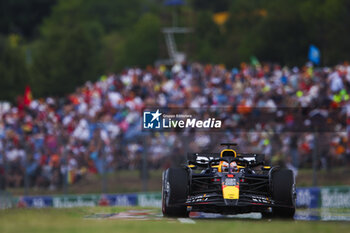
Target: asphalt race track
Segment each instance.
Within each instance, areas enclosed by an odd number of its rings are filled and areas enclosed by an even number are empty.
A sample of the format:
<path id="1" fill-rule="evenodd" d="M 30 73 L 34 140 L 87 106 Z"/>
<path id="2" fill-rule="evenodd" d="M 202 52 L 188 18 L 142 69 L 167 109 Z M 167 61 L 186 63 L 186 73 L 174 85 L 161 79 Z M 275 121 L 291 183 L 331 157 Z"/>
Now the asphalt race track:
<path id="1" fill-rule="evenodd" d="M 61 232 L 70 233 L 95 233 L 100 232 L 107 233 L 111 232 L 126 233 L 181 233 L 189 233 L 193 232 L 210 233 L 216 232 L 225 233 L 237 232 L 254 233 L 258 232 L 261 233 L 307 233 L 311 232 L 324 233 L 329 233 L 350 232 L 350 211 L 341 209 L 317 210 L 298 209 L 295 220 L 275 219 L 261 219 L 261 214 L 257 213 L 236 215 L 230 215 L 224 216 L 216 214 L 191 213 L 190 218 L 164 218 L 159 208 L 128 207 L 126 206 L 96 206 L 92 207 L 52 208 L 11 208 L 0 210 L 0 233 L 16 233 L 20 232 L 31 233 L 57 233 Z"/>
<path id="2" fill-rule="evenodd" d="M 350 222 L 350 209 L 324 209 L 298 209 L 294 217 L 294 221 L 341 221 Z M 107 219 L 142 220 L 160 220 L 164 219 L 162 213 L 157 209 L 142 209 L 138 210 L 128 210 L 116 213 L 110 213 L 106 214 L 102 213 L 98 213 L 86 216 L 84 217 L 87 219 Z M 190 212 L 190 218 L 186 219 L 182 218 L 177 219 L 182 223 L 195 223 L 196 220 L 205 219 L 245 219 L 249 220 L 256 219 L 256 220 L 261 219 L 261 214 L 259 213 L 240 214 L 234 215 L 225 215 L 208 213 L 194 212 Z"/>

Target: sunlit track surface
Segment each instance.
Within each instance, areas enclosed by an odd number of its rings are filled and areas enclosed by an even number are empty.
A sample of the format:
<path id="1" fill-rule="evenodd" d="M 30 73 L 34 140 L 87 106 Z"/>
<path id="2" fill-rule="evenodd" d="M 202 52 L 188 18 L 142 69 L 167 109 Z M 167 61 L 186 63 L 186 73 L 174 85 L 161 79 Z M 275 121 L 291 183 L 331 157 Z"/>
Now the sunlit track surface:
<path id="1" fill-rule="evenodd" d="M 294 220 L 301 221 L 350 221 L 350 209 L 329 209 L 324 208 L 320 209 L 298 209 L 294 217 Z M 190 217 L 194 219 L 251 219 L 262 219 L 261 214 L 259 213 L 242 214 L 234 215 L 222 215 L 218 214 L 198 213 L 191 213 Z"/>
<path id="2" fill-rule="evenodd" d="M 307 233 L 311 232 L 324 233 L 346 233 L 350 232 L 350 221 L 340 221 L 325 220 L 311 221 L 276 219 L 261 219 L 261 214 L 256 213 L 241 215 L 224 215 L 192 213 L 190 218 L 173 218 L 163 217 L 160 208 L 145 207 L 109 206 L 95 206 L 93 207 L 53 208 L 11 208 L 0 211 L 0 233 L 17 233 L 21 232 L 30 233 L 59 233 L 63 232 L 68 233 L 95 233 L 99 232 L 108 233 L 137 233 L 141 232 L 146 233 L 189 233 L 195 231 L 203 233 L 211 233 L 215 232 L 228 233 L 236 232 L 253 233 L 259 232 L 260 233 Z M 339 211 L 332 215 L 340 216 Z M 315 211 L 321 215 L 323 213 Z M 344 213 L 342 216 L 349 215 Z"/>
<path id="3" fill-rule="evenodd" d="M 191 220 L 187 221 L 183 219 L 164 218 L 161 212 L 157 210 L 153 209 L 145 209 L 141 210 L 130 210 L 122 212 L 116 213 L 108 213 L 110 214 L 99 213 L 87 216 L 84 217 L 87 219 L 112 219 L 135 220 L 163 220 L 174 221 L 178 220 L 183 223 L 193 223 Z M 298 209 L 294 217 L 294 220 L 299 221 L 341 221 L 350 222 L 350 209 L 337 209 Z M 195 221 L 205 219 L 233 219 L 262 220 L 269 220 L 267 219 L 263 219 L 260 213 L 239 214 L 235 215 L 225 215 L 208 213 L 196 212 L 190 212 L 190 219 Z"/>

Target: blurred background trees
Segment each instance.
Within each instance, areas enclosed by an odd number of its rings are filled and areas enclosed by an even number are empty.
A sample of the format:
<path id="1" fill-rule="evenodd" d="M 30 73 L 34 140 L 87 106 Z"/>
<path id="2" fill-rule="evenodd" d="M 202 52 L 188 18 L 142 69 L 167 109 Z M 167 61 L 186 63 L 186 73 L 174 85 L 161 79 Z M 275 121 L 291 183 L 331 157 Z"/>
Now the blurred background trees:
<path id="1" fill-rule="evenodd" d="M 83 0 L 75 0 L 73 1 L 61 1 L 53 10 L 51 16 L 44 21 L 40 29 L 40 37 L 33 57 L 32 74 L 31 78 L 34 93 L 40 93 L 40 95 L 51 95 L 60 96 L 66 93 L 70 93 L 78 86 L 82 84 L 87 80 L 96 80 L 103 71 L 101 52 L 102 44 L 101 40 L 103 33 L 103 28 L 99 21 L 95 20 L 86 12 L 79 10 L 83 4 Z"/>
<path id="2" fill-rule="evenodd" d="M 247 0 L 187 0 L 183 6 L 166 6 L 164 0 L 130 0 L 126 1 L 62 0 L 15 0 L 11 1 L 1 0 L 0 5 L 0 100 L 15 101 L 16 96 L 23 93 L 25 84 L 32 87 L 34 97 L 50 95 L 59 96 L 69 93 L 87 80 L 95 80 L 104 73 L 121 71 L 125 66 L 136 66 L 143 67 L 154 64 L 156 60 L 168 57 L 161 28 L 173 25 L 172 17 L 176 11 L 178 26 L 194 28 L 193 32 L 187 39 L 177 38 L 178 47 L 186 51 L 189 61 L 221 63 L 231 67 L 237 66 L 242 62 L 249 62 L 251 57 L 255 56 L 261 61 L 270 62 L 293 66 L 306 64 L 309 44 L 314 44 L 321 50 L 321 66 L 330 66 L 348 60 L 350 56 L 350 2 L 346 0 Z"/>
<path id="3" fill-rule="evenodd" d="M 24 91 L 25 84 L 28 78 L 28 70 L 26 66 L 25 59 L 25 55 L 22 48 L 19 45 L 20 41 L 18 36 L 13 35 L 6 37 L 0 36 L 0 100 L 7 99 L 14 100 L 19 93 L 23 93 Z"/>

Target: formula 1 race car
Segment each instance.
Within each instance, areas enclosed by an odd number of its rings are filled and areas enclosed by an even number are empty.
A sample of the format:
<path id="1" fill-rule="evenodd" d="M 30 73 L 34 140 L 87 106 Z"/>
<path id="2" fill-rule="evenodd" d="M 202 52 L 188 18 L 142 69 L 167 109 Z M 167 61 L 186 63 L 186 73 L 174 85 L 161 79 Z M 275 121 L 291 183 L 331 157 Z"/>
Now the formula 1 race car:
<path id="1" fill-rule="evenodd" d="M 162 211 L 164 216 L 171 217 L 188 217 L 190 211 L 199 212 L 204 212 L 226 214 L 237 214 L 253 212 L 260 212 L 263 217 L 270 218 L 274 217 L 287 218 L 293 218 L 295 211 L 295 203 L 296 195 L 294 177 L 291 170 L 276 167 L 264 166 L 264 155 L 250 153 L 240 154 L 229 147 L 237 145 L 233 143 L 223 143 L 227 148 L 218 153 L 194 154 L 188 155 L 187 163 L 184 167 L 174 168 L 170 168 L 163 172 L 162 185 Z"/>

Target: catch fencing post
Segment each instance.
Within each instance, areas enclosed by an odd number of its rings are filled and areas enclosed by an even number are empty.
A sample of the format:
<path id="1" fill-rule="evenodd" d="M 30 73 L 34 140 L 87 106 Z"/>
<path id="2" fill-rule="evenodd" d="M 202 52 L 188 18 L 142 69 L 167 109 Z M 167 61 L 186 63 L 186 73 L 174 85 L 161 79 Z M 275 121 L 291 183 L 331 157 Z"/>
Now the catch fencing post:
<path id="1" fill-rule="evenodd" d="M 142 162 L 142 170 L 141 174 L 142 184 L 142 191 L 145 192 L 148 190 L 148 172 L 149 174 L 148 167 L 147 155 L 148 151 L 148 145 L 149 137 L 146 136 L 148 135 L 144 135 L 143 138 L 143 145 Z M 154 136 L 153 133 L 152 131 L 151 138 L 155 137 Z"/>
<path id="2" fill-rule="evenodd" d="M 315 130 L 314 135 L 313 149 L 312 160 L 313 175 L 312 184 L 314 187 L 317 186 L 318 182 L 317 177 L 317 167 L 318 159 L 317 161 L 318 145 L 318 134 L 317 130 Z"/>

